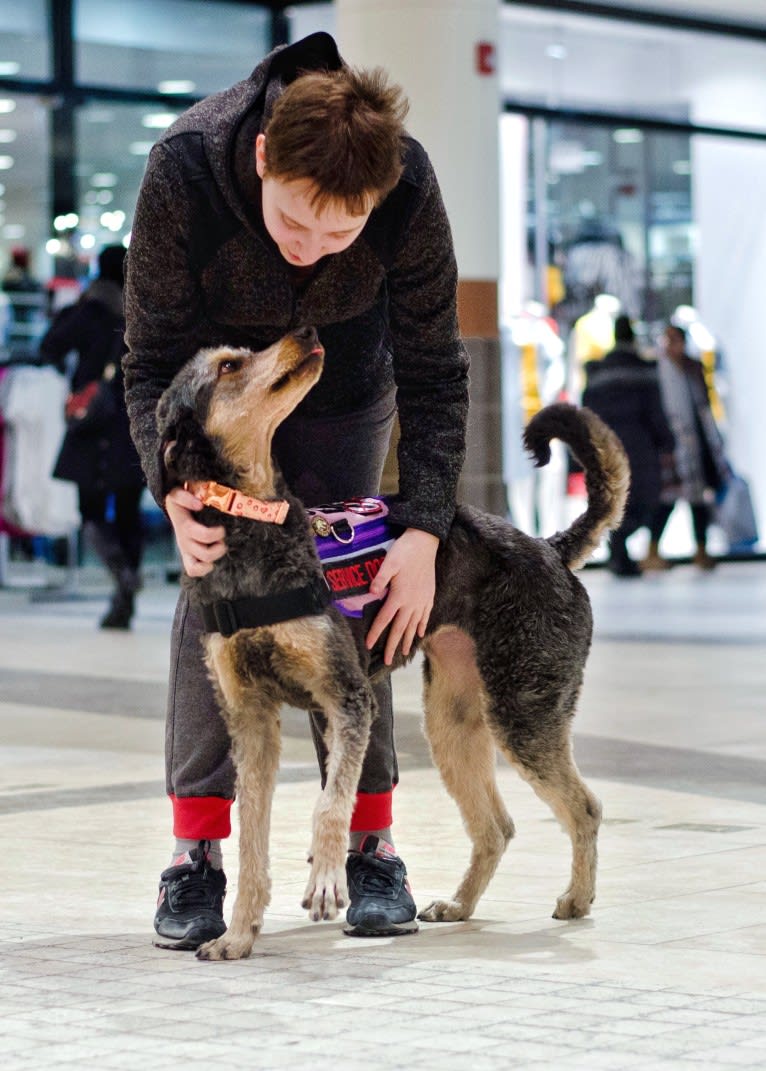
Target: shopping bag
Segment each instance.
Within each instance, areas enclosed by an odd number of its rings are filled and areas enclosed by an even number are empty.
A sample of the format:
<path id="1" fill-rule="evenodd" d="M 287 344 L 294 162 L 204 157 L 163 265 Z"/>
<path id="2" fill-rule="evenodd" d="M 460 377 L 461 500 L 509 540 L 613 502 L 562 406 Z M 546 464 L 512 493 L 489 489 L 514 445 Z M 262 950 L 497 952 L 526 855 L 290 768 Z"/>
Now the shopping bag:
<path id="1" fill-rule="evenodd" d="M 88 383 L 78 391 L 69 394 L 65 403 L 65 417 L 67 421 L 81 420 L 87 416 L 100 387 L 100 380 L 95 380 Z"/>
<path id="2" fill-rule="evenodd" d="M 714 512 L 715 521 L 722 529 L 728 541 L 730 551 L 750 549 L 758 542 L 759 536 L 748 483 L 742 476 L 733 473 L 717 496 Z"/>

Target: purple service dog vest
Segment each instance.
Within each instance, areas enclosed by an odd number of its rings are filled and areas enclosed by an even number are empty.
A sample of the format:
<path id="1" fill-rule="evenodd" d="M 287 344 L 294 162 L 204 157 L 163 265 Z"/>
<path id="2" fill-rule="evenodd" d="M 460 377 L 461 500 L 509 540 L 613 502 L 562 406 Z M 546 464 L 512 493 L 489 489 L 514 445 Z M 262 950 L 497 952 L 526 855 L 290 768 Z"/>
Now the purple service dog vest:
<path id="1" fill-rule="evenodd" d="M 334 606 L 348 617 L 361 618 L 366 605 L 379 599 L 370 593 L 369 588 L 387 552 L 403 529 L 389 520 L 389 509 L 384 497 L 355 498 L 306 510 L 315 536 L 318 553 Z"/>

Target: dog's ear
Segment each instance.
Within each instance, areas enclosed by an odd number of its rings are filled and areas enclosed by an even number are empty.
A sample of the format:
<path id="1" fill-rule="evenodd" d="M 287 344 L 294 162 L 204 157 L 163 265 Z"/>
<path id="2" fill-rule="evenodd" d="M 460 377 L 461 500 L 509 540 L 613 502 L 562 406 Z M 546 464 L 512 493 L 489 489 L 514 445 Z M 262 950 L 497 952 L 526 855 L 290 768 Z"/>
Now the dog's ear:
<path id="1" fill-rule="evenodd" d="M 195 410 L 195 392 L 193 381 L 184 368 L 176 377 L 160 397 L 156 411 L 156 421 L 157 429 L 161 441 L 167 442 L 176 437 L 176 428 L 185 419 L 194 414 Z"/>
<path id="2" fill-rule="evenodd" d="M 188 456 L 185 463 L 184 455 L 188 453 L 189 444 L 200 438 L 200 426 L 195 414 L 189 407 L 182 407 L 173 414 L 173 419 L 165 419 L 165 413 L 160 425 L 162 430 L 159 441 L 159 467 L 161 475 L 163 496 L 167 494 L 173 487 L 182 485 L 191 475 L 183 469 L 188 466 Z"/>
<path id="3" fill-rule="evenodd" d="M 188 434 L 190 425 L 198 426 L 195 408 L 196 383 L 185 367 L 176 377 L 160 398 L 156 412 L 156 421 L 159 438 L 158 462 L 161 475 L 163 496 L 174 487 L 184 483 L 184 475 L 178 468 L 184 440 Z"/>
<path id="4" fill-rule="evenodd" d="M 177 439 L 167 442 L 160 440 L 159 457 L 159 466 L 163 500 L 169 491 L 175 487 L 184 484 L 175 466 L 176 457 Z"/>

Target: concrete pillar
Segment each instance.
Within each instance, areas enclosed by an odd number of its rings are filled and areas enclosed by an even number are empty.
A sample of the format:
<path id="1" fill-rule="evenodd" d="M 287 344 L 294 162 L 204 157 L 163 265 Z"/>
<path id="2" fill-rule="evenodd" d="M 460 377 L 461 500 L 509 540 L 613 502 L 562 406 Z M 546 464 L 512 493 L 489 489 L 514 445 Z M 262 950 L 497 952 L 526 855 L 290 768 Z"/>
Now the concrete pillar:
<path id="1" fill-rule="evenodd" d="M 460 329 L 472 359 L 468 451 L 459 493 L 460 499 L 499 513 L 506 513 L 506 498 L 502 480 L 500 362 L 498 331 L 498 282 L 499 270 L 498 121 L 499 105 L 495 50 L 498 31 L 498 6 L 496 0 L 336 0 L 336 29 L 340 51 L 349 64 L 364 67 L 382 66 L 404 90 L 411 104 L 407 128 L 425 147 L 435 167 L 452 228 L 459 272 L 458 309 Z"/>

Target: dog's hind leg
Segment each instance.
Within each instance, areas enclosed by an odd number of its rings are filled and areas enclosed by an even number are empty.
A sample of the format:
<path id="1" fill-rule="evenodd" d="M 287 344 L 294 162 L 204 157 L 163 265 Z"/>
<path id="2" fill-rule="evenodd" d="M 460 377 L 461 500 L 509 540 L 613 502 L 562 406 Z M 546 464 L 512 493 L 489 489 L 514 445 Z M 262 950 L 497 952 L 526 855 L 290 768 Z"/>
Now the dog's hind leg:
<path id="1" fill-rule="evenodd" d="M 581 918 L 588 915 L 595 896 L 597 861 L 597 836 L 601 818 L 601 804 L 582 779 L 573 758 L 568 723 L 561 727 L 554 744 L 548 739 L 541 746 L 539 741 L 531 740 L 522 748 L 512 745 L 502 750 L 539 797 L 550 806 L 554 814 L 570 838 L 572 846 L 572 859 L 570 885 L 558 899 L 553 917 L 559 919 Z"/>
<path id="2" fill-rule="evenodd" d="M 469 918 L 495 871 L 508 843 L 514 834 L 513 823 L 498 792 L 495 773 L 496 746 L 484 716 L 486 695 L 475 664 L 473 643 L 465 633 L 451 627 L 437 632 L 425 642 L 424 693 L 425 727 L 433 758 L 447 789 L 457 803 L 472 843 L 470 863 L 452 900 L 436 900 L 418 914 L 422 921 L 455 921 Z"/>

